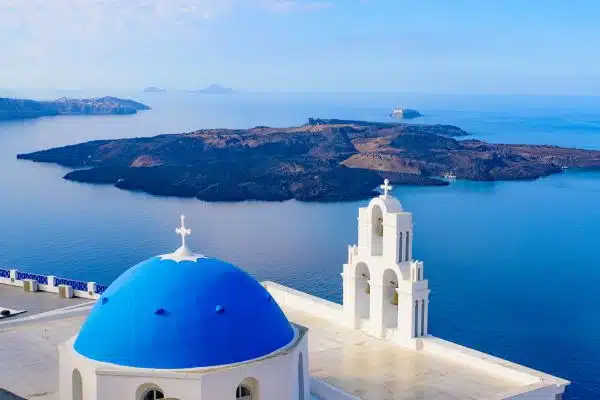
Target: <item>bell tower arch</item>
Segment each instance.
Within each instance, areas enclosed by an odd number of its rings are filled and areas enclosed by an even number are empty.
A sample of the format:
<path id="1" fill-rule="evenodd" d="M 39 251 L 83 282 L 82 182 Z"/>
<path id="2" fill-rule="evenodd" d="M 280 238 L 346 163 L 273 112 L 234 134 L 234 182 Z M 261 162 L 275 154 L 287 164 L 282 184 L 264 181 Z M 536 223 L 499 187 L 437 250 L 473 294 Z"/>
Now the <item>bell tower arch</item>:
<path id="1" fill-rule="evenodd" d="M 373 336 L 412 346 L 418 338 L 427 335 L 429 294 L 428 282 L 424 278 L 423 262 L 413 260 L 412 254 L 413 238 L 413 225 L 412 214 L 404 210 L 399 200 L 390 194 L 392 188 L 387 179 L 381 187 L 383 194 L 371 200 L 368 206 L 359 209 L 358 224 L 358 244 L 348 247 L 348 261 L 343 267 L 343 304 L 345 324 L 349 327 L 362 330 Z"/>

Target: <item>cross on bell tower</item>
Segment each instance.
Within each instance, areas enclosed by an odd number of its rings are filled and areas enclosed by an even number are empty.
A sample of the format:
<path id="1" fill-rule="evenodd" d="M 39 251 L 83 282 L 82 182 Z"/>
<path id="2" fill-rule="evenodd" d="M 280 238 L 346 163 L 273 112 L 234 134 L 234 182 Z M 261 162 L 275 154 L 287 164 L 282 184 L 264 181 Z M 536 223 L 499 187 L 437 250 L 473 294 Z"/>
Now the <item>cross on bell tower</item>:
<path id="1" fill-rule="evenodd" d="M 388 192 L 390 192 L 393 188 L 389 183 L 389 179 L 385 179 L 383 185 L 380 185 L 380 187 L 384 192 L 383 197 L 386 198 L 388 197 Z"/>

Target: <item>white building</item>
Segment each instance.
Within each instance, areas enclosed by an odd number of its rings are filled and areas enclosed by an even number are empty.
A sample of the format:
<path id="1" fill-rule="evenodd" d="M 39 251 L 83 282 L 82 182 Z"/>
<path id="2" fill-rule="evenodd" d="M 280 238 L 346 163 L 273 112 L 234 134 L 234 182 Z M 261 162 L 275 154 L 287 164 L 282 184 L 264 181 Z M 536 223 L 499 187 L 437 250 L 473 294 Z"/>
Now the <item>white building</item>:
<path id="1" fill-rule="evenodd" d="M 389 194 L 391 187 L 386 179 L 383 193 L 358 212 L 358 244 L 348 248 L 348 262 L 342 267 L 343 306 L 270 282 L 259 283 L 244 271 L 228 263 L 193 253 L 186 244 L 186 237 L 192 232 L 183 225 L 176 230 L 184 242 L 175 252 L 149 259 L 128 270 L 103 292 L 83 321 L 72 316 L 81 314 L 81 308 L 61 312 L 59 321 L 45 322 L 43 334 L 45 342 L 59 341 L 59 400 L 154 400 L 163 398 L 183 400 L 306 400 L 485 399 L 520 399 L 559 400 L 569 382 L 432 336 L 428 330 L 429 290 L 423 262 L 412 260 L 413 224 L 411 213 L 404 211 L 400 202 Z M 25 364 L 13 366 L 15 376 L 27 376 L 35 367 Z M 32 341 L 16 341 L 9 349 L 26 348 L 20 354 L 30 352 Z M 78 332 L 74 337 L 65 337 L 65 332 Z M 39 384 L 40 379 L 32 377 L 32 384 Z M 28 328 L 35 335 L 36 326 Z M 22 332 L 15 337 L 29 337 Z"/>

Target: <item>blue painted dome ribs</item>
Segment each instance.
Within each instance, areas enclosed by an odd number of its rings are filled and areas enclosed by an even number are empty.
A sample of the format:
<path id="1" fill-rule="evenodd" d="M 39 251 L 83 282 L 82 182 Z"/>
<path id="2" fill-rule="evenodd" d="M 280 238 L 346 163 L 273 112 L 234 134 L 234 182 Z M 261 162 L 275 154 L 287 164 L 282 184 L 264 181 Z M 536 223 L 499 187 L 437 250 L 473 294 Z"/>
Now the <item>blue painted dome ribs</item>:
<path id="1" fill-rule="evenodd" d="M 215 366 L 251 360 L 272 353 L 290 343 L 294 336 L 294 330 L 282 311 L 266 290 L 257 281 L 244 271 L 228 263 L 214 259 L 200 258 L 196 262 L 165 260 L 156 257 L 139 264 L 124 273 L 106 290 L 102 300 L 92 310 L 82 327 L 74 346 L 77 352 L 91 359 L 126 366 L 142 368 L 173 369 Z"/>

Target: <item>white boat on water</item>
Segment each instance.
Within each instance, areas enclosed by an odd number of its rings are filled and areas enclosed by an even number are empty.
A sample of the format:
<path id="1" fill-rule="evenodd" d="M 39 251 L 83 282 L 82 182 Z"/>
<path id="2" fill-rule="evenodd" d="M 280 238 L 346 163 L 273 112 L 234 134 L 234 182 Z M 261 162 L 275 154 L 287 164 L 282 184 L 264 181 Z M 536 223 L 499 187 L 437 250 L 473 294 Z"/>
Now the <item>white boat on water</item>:
<path id="1" fill-rule="evenodd" d="M 442 175 L 443 178 L 447 180 L 456 180 L 457 177 L 456 176 L 454 173 L 446 173 Z"/>

